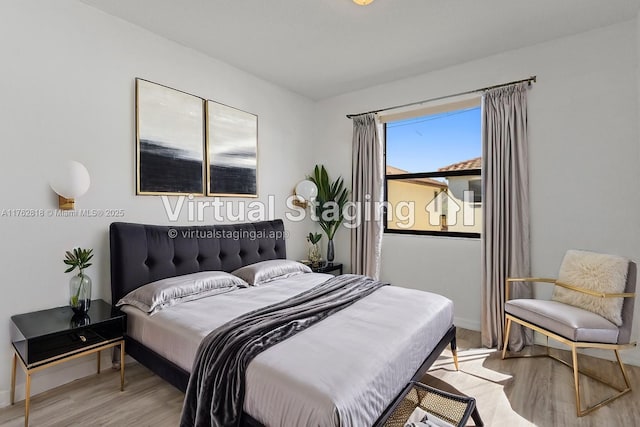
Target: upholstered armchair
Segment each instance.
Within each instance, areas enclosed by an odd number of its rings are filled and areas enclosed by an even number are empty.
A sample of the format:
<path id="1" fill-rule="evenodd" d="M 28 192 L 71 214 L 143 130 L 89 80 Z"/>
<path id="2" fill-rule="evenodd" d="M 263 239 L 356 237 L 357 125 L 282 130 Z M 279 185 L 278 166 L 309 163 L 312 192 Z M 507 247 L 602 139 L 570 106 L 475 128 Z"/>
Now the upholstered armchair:
<path id="1" fill-rule="evenodd" d="M 502 359 L 506 358 L 508 340 L 511 326 L 514 322 L 569 346 L 572 354 L 572 364 L 550 354 L 548 345 L 545 354 L 533 355 L 550 357 L 573 369 L 577 416 L 583 416 L 631 391 L 630 382 L 618 351 L 635 346 L 631 339 L 636 283 L 636 264 L 622 257 L 569 249 L 563 260 L 558 279 L 536 278 L 508 278 L 505 285 L 505 337 Z M 579 369 L 577 350 L 581 348 L 593 348 L 614 351 L 625 385 L 621 387 L 594 374 Z M 579 377 L 581 373 L 613 388 L 616 392 L 612 397 L 582 409 Z M 537 282 L 554 284 L 554 290 L 552 300 L 530 299 L 509 299 L 510 285 L 515 282 Z M 533 357 L 529 356 L 509 356 L 514 357 Z"/>

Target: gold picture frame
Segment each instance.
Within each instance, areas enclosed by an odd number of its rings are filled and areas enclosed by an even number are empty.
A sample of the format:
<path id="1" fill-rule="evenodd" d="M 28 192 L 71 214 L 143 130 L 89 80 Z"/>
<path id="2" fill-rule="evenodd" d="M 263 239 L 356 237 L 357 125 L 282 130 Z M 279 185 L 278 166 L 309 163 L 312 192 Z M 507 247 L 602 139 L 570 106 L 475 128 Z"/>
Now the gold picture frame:
<path id="1" fill-rule="evenodd" d="M 244 197 L 258 197 L 258 116 L 251 113 L 213 101 L 207 100 L 205 104 L 206 130 L 206 145 L 205 152 L 207 196 Z"/>
<path id="2" fill-rule="evenodd" d="M 205 192 L 205 103 L 203 98 L 140 78 L 135 79 L 136 118 L 136 195 L 180 195 L 191 194 L 195 196 L 204 196 Z"/>

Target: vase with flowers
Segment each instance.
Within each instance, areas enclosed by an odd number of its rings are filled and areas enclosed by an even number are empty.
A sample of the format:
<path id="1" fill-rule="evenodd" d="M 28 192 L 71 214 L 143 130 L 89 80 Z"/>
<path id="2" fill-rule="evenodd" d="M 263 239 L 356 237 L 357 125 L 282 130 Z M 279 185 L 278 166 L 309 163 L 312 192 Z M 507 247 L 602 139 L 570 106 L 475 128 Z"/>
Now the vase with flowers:
<path id="1" fill-rule="evenodd" d="M 83 272 L 92 265 L 90 261 L 93 257 L 92 249 L 75 248 L 73 251 L 66 251 L 65 256 L 64 263 L 69 266 L 64 273 L 69 273 L 73 271 L 77 268 L 79 272 L 71 278 L 69 285 L 70 295 L 69 304 L 75 314 L 81 316 L 86 314 L 90 308 L 91 300 L 91 291 L 92 283 L 91 278 Z"/>

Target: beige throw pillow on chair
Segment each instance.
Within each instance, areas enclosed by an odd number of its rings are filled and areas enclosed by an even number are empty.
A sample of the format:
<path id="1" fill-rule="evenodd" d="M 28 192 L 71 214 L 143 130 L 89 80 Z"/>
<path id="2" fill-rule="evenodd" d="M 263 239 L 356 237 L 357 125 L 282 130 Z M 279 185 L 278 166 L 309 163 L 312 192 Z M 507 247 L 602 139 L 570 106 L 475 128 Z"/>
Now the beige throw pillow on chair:
<path id="1" fill-rule="evenodd" d="M 625 291 L 629 260 L 624 257 L 577 250 L 569 250 L 565 255 L 559 272 L 558 281 L 567 284 L 603 293 L 621 293 Z M 622 325 L 621 313 L 623 304 L 623 298 L 602 298 L 593 296 L 556 286 L 553 293 L 552 300 L 578 307 L 595 313 L 607 319 L 618 326 Z"/>

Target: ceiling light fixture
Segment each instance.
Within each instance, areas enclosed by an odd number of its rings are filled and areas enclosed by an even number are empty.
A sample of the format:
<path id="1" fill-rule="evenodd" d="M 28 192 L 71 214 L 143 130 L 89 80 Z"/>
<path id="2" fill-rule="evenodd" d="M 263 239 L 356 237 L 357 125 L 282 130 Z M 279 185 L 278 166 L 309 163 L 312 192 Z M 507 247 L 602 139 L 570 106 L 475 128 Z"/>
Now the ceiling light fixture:
<path id="1" fill-rule="evenodd" d="M 353 2 L 359 5 L 364 6 L 368 5 L 374 1 L 375 0 L 353 0 Z"/>

